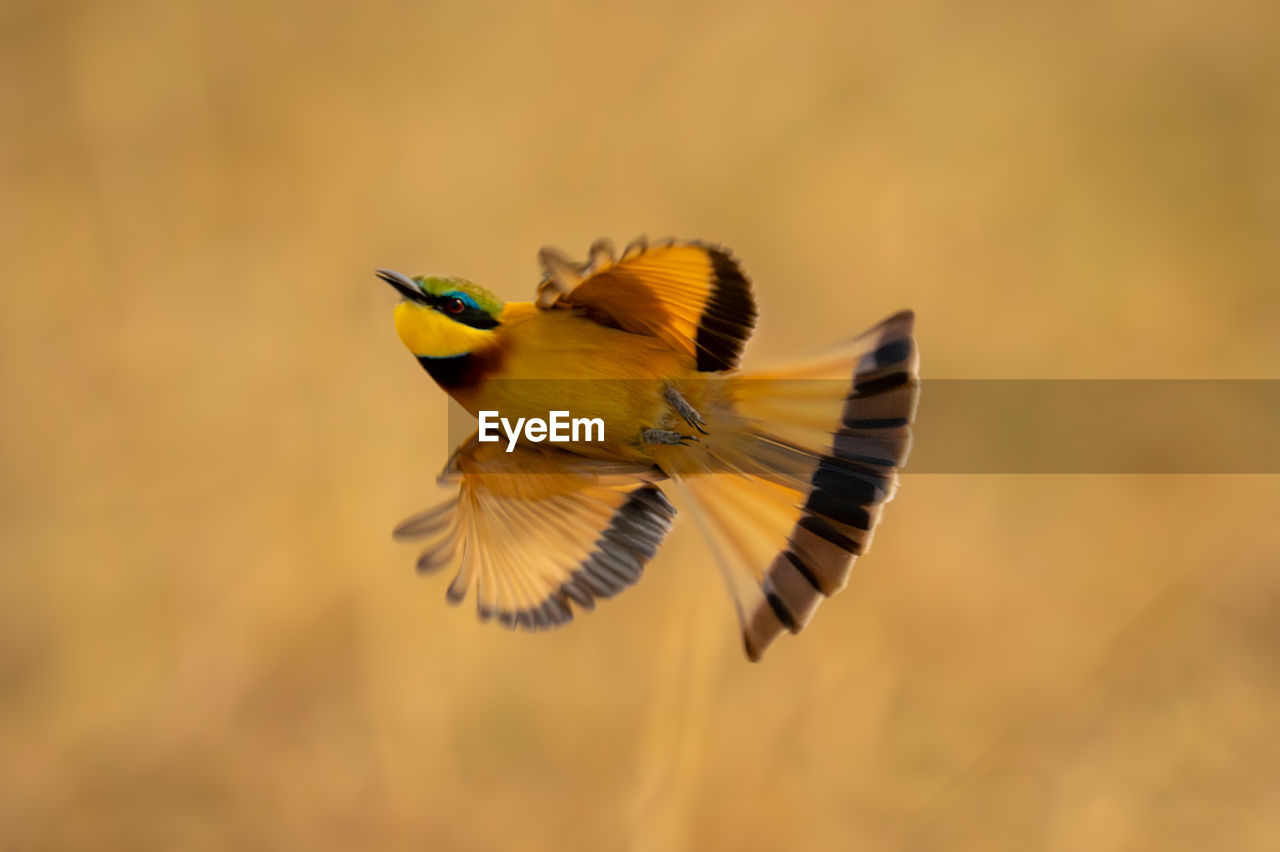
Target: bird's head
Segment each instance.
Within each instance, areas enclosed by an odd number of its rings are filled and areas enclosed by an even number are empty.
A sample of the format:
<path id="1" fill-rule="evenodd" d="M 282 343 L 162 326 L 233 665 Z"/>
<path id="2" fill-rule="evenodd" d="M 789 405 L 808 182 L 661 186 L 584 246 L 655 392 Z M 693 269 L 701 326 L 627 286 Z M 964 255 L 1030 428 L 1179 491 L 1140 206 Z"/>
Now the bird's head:
<path id="1" fill-rule="evenodd" d="M 410 277 L 389 270 L 378 270 L 377 275 L 404 296 L 396 306 L 394 315 L 397 332 L 404 345 L 418 358 L 451 358 L 470 354 L 491 344 L 503 309 L 503 302 L 487 290 L 462 279 L 447 277 Z"/>

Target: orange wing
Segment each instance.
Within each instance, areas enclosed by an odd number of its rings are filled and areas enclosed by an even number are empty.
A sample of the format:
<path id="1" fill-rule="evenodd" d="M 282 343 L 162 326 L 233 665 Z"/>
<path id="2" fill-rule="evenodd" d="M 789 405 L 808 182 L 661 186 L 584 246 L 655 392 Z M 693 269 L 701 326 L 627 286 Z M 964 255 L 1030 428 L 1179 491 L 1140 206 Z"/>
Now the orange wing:
<path id="1" fill-rule="evenodd" d="M 704 373 L 734 369 L 753 329 L 757 314 L 751 287 L 735 260 L 722 248 L 695 242 L 668 242 L 651 246 L 642 237 L 628 245 L 619 259 L 608 240 L 599 240 L 591 246 L 587 263 L 576 263 L 554 248 L 543 248 L 539 256 L 545 271 L 538 288 L 536 303 L 542 309 L 577 309 L 599 324 L 658 338 L 677 350 L 688 354 L 692 367 Z"/>
<path id="2" fill-rule="evenodd" d="M 446 598 L 457 605 L 474 589 L 481 619 L 496 618 L 504 626 L 529 630 L 551 629 L 572 620 L 571 602 L 591 610 L 597 598 L 609 598 L 635 583 L 669 530 L 676 512 L 653 481 L 661 477 L 651 468 L 588 459 L 556 449 L 520 445 L 509 454 L 501 444 L 479 443 L 474 435 L 454 455 L 441 478 L 442 484 L 459 483 L 457 497 L 401 523 L 393 534 L 400 539 L 423 539 L 425 546 L 418 561 L 419 572 L 429 573 L 449 568 L 456 572 Z"/>

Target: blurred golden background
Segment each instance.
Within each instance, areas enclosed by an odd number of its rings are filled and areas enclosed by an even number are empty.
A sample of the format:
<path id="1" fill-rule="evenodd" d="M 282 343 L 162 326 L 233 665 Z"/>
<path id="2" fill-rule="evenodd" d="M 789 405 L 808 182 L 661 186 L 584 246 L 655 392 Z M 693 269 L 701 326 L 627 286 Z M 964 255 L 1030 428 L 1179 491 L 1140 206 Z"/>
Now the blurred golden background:
<path id="1" fill-rule="evenodd" d="M 756 666 L 744 662 L 728 597 L 692 524 L 681 523 L 639 586 L 554 635 L 510 634 L 443 603 L 444 579 L 414 577 L 412 550 L 390 541 L 391 525 L 437 498 L 433 478 L 446 457 L 444 399 L 394 338 L 391 292 L 371 275 L 375 267 L 464 275 L 511 299 L 530 298 L 541 244 L 582 252 L 595 236 L 692 236 L 732 246 L 755 282 L 763 315 L 747 366 L 859 331 L 900 306 L 918 310 L 924 374 L 937 378 L 1280 378 L 1280 7 L 1268 2 L 948 3 L 477 3 L 5 2 L 0 8 L 0 187 L 4 414 L 0 431 L 0 849 L 553 849 L 1268 850 L 1280 848 L 1280 537 L 1277 476 L 908 476 L 852 586 Z"/>

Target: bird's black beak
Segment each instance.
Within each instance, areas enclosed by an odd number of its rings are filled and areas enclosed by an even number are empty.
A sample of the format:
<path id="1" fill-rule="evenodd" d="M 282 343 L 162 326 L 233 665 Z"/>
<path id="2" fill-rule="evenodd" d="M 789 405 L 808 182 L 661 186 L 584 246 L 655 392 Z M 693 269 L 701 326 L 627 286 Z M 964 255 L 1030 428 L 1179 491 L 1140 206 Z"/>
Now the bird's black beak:
<path id="1" fill-rule="evenodd" d="M 412 279 L 398 272 L 378 268 L 376 272 L 377 277 L 389 284 L 408 300 L 427 305 L 427 300 L 425 296 Z"/>

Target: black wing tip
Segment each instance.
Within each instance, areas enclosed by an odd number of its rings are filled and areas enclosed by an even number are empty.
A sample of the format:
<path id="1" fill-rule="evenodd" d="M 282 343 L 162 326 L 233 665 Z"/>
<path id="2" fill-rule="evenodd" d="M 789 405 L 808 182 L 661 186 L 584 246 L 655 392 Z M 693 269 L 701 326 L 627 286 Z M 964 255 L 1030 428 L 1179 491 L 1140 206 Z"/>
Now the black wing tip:
<path id="1" fill-rule="evenodd" d="M 676 511 L 660 488 L 651 483 L 632 490 L 625 501 L 615 512 L 609 524 L 596 541 L 592 550 L 560 588 L 563 593 L 584 609 L 592 609 L 596 599 L 609 599 L 639 581 L 647 561 L 653 558 L 672 526 Z"/>
<path id="2" fill-rule="evenodd" d="M 711 265 L 711 292 L 700 316 L 695 336 L 696 368 L 699 372 L 719 372 L 735 368 L 754 328 L 758 314 L 750 282 L 731 252 L 722 245 L 700 240 L 684 240 L 673 238 L 651 241 L 641 236 L 627 243 L 617 262 L 622 262 L 648 250 L 681 246 L 694 247 L 706 253 Z M 570 264 L 580 273 L 586 272 L 604 240 L 598 240 L 590 247 L 587 264 Z M 552 249 L 543 249 L 553 253 L 563 261 L 563 254 Z M 540 260 L 546 269 L 546 260 L 540 252 Z M 543 282 L 550 277 L 544 271 Z"/>
<path id="3" fill-rule="evenodd" d="M 556 591 L 536 606 L 515 610 L 496 610 L 477 605 L 477 614 L 481 621 L 495 620 L 501 627 L 514 631 L 518 630 L 533 633 L 550 631 L 565 625 L 572 621 L 573 613 L 567 602 L 568 598 L 564 591 Z"/>
<path id="4" fill-rule="evenodd" d="M 873 347 L 860 360 L 855 371 L 855 382 L 892 370 L 906 374 L 911 381 L 918 379 L 919 365 L 918 345 L 914 333 L 915 312 L 907 309 L 890 316 L 859 337 L 874 340 Z"/>
<path id="5" fill-rule="evenodd" d="M 652 484 L 644 484 L 629 493 L 595 543 L 592 550 L 568 579 L 536 605 L 519 609 L 501 609 L 476 602 L 477 617 L 482 621 L 492 621 L 507 629 L 540 632 L 554 629 L 572 622 L 574 614 L 573 604 L 584 611 L 593 611 L 597 600 L 610 598 L 638 582 L 648 560 L 652 558 L 672 526 L 676 511 L 660 488 Z M 458 605 L 465 600 L 469 587 L 455 580 L 446 590 L 445 597 L 449 604 Z M 438 548 L 428 549 L 422 559 L 432 557 Z M 432 562 L 428 569 L 436 570 L 441 566 Z M 422 516 L 416 516 L 405 523 L 416 521 Z"/>
<path id="6" fill-rule="evenodd" d="M 711 261 L 713 281 L 711 294 L 700 318 L 695 341 L 697 352 L 696 369 L 701 372 L 718 372 L 735 368 L 754 328 L 758 314 L 750 282 L 731 253 L 722 247 L 703 243 L 694 243 L 706 251 Z"/>
<path id="7" fill-rule="evenodd" d="M 453 523 L 453 512 L 457 506 L 457 498 L 449 498 L 443 502 L 408 517 L 395 526 L 391 534 L 394 541 L 410 541 L 434 535 Z"/>

